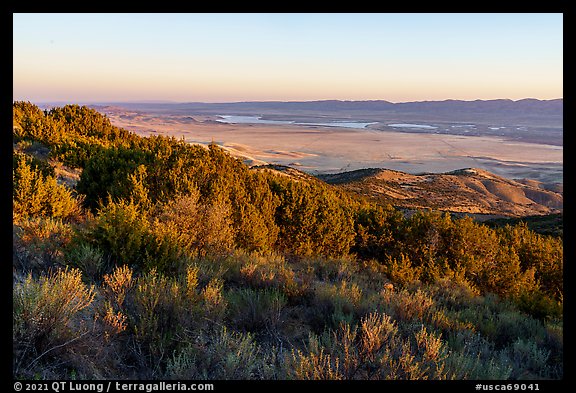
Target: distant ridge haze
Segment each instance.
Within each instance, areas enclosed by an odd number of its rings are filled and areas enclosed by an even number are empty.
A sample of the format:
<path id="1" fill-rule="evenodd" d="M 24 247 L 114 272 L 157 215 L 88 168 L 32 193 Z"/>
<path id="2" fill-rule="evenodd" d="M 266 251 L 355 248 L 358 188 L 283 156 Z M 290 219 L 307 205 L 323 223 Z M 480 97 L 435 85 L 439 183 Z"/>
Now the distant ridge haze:
<path id="1" fill-rule="evenodd" d="M 338 111 L 385 111 L 406 112 L 455 111 L 477 113 L 511 112 L 516 113 L 531 113 L 535 111 L 542 114 L 563 116 L 563 98 L 548 100 L 542 100 L 529 98 L 518 100 L 502 99 L 465 101 L 450 99 L 439 101 L 418 101 L 394 103 L 386 100 L 330 100 L 308 101 L 248 101 L 215 103 L 195 102 L 150 102 L 102 102 L 93 104 L 106 105 L 120 105 L 125 107 L 140 108 L 150 110 L 158 109 L 197 110 L 219 111 L 226 110 L 304 110 L 337 112 Z"/>
<path id="2" fill-rule="evenodd" d="M 446 104 L 469 105 L 513 105 L 517 106 L 532 105 L 540 105 L 563 106 L 563 98 L 551 99 L 544 100 L 533 98 L 525 98 L 516 100 L 501 98 L 485 100 L 481 99 L 471 100 L 450 99 L 438 100 L 426 100 L 395 102 L 388 101 L 383 99 L 373 100 L 350 100 L 336 99 L 314 100 L 255 100 L 214 102 L 192 101 L 154 100 L 155 99 L 143 100 L 107 101 L 85 102 L 91 104 L 148 104 L 152 105 L 156 104 L 165 105 L 252 105 L 275 106 L 279 105 L 296 106 L 302 105 L 316 107 L 355 107 L 386 108 L 398 106 L 429 105 Z M 55 103 L 61 101 L 52 101 Z"/>
<path id="3" fill-rule="evenodd" d="M 155 113 L 221 115 L 252 115 L 270 119 L 293 120 L 298 117 L 313 120 L 330 117 L 332 120 L 345 119 L 360 121 L 395 121 L 470 122 L 505 125 L 541 126 L 557 128 L 563 127 L 563 98 L 548 100 L 527 98 L 522 100 L 500 99 L 467 101 L 463 100 L 423 101 L 393 103 L 385 100 L 369 100 L 357 101 L 349 100 L 293 101 L 251 101 L 214 103 L 192 102 L 183 103 L 151 102 L 103 102 L 91 104 L 95 107 L 108 105 Z"/>

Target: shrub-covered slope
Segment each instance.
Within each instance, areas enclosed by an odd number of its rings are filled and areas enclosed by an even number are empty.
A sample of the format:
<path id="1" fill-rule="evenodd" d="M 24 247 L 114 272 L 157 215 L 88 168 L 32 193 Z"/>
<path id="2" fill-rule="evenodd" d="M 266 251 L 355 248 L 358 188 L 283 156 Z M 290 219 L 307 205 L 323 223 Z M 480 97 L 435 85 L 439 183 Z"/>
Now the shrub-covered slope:
<path id="1" fill-rule="evenodd" d="M 359 200 L 326 183 L 264 169 L 250 169 L 214 145 L 206 148 L 163 137 L 143 138 L 114 127 L 95 110 L 73 105 L 42 111 L 30 103 L 14 102 L 13 233 L 13 375 L 18 378 L 267 379 L 555 379 L 563 377 L 562 353 L 563 251 L 561 238 L 534 233 L 524 223 L 492 228 L 467 218 L 455 219 L 440 212 L 423 210 L 407 217 L 393 207 Z M 56 171 L 80 173 L 78 182 L 58 181 Z M 32 155 L 31 146 L 49 153 Z"/>

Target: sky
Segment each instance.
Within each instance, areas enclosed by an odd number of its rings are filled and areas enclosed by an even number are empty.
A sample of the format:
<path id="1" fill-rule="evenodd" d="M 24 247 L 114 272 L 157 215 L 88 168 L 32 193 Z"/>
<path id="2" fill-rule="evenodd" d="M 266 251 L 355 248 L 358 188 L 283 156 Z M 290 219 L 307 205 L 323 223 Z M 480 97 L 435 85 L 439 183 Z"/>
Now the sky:
<path id="1" fill-rule="evenodd" d="M 559 13 L 424 13 L 342 13 L 170 14 L 122 13 L 51 14 L 15 13 L 13 17 L 13 99 L 35 102 L 88 103 L 134 101 L 209 102 L 343 100 L 385 100 L 393 102 L 457 99 L 465 100 L 506 98 L 515 100 L 525 98 L 554 99 L 563 97 L 563 15 Z"/>

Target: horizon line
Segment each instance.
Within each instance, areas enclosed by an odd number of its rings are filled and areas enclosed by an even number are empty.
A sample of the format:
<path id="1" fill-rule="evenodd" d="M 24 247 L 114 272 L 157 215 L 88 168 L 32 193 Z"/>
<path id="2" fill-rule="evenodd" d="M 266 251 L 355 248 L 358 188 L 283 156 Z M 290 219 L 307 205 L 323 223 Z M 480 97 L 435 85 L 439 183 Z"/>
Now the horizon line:
<path id="1" fill-rule="evenodd" d="M 86 105 L 87 104 L 95 105 L 102 104 L 228 104 L 251 103 L 303 103 L 326 102 L 384 102 L 392 104 L 415 103 L 438 102 L 454 101 L 467 102 L 509 101 L 514 102 L 533 100 L 534 101 L 556 101 L 563 100 L 563 97 L 548 99 L 542 99 L 531 97 L 516 99 L 504 98 L 482 99 L 456 99 L 452 98 L 433 100 L 395 101 L 389 101 L 385 99 L 360 99 L 356 100 L 352 99 L 327 99 L 305 100 L 252 100 L 230 101 L 188 101 L 166 100 L 99 100 L 95 101 L 83 100 L 79 100 L 74 103 Z M 68 104 L 72 101 L 66 100 L 34 100 L 39 104 Z M 34 102 L 30 100 L 17 100 L 13 99 L 13 102 L 20 101 Z"/>

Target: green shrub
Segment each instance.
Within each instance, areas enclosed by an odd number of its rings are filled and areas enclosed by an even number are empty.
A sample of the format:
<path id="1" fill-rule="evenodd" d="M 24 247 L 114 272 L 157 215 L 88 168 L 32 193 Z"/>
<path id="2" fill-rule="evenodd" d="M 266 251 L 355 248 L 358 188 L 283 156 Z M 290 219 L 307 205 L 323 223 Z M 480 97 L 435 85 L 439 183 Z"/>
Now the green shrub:
<path id="1" fill-rule="evenodd" d="M 519 338 L 529 338 L 538 342 L 542 342 L 545 338 L 546 334 L 545 328 L 541 322 L 522 313 L 517 311 L 510 310 L 499 313 L 495 318 L 496 324 L 496 334 L 492 337 L 497 347 L 508 346 L 512 344 Z"/>
<path id="2" fill-rule="evenodd" d="M 517 339 L 511 346 L 511 356 L 513 360 L 514 367 L 511 378 L 516 379 L 524 379 L 547 378 L 549 377 L 549 373 L 547 361 L 548 361 L 550 354 L 550 350 L 541 348 L 532 340 Z"/>
<path id="3" fill-rule="evenodd" d="M 525 333 L 521 338 L 519 337 L 505 347 L 496 348 L 493 341 L 488 340 L 480 334 L 469 331 L 461 331 L 453 335 L 449 341 L 452 350 L 447 358 L 447 366 L 454 374 L 457 379 L 495 380 L 518 379 L 551 379 L 558 378 L 558 364 L 550 360 L 551 351 L 542 344 L 538 345 L 539 335 L 531 336 Z"/>
<path id="4" fill-rule="evenodd" d="M 290 378 L 301 380 L 340 380 L 344 379 L 344 375 L 339 371 L 340 365 L 340 359 L 326 352 L 325 348 L 321 346 L 317 337 L 310 334 L 308 345 L 305 352 L 301 350 L 293 350 L 287 366 Z"/>
<path id="5" fill-rule="evenodd" d="M 115 268 L 111 274 L 104 275 L 104 292 L 109 302 L 113 304 L 120 309 L 124 309 L 123 305 L 129 290 L 130 290 L 134 283 L 133 278 L 133 271 L 128 266 L 124 265 L 124 266 Z"/>
<path id="6" fill-rule="evenodd" d="M 424 327 L 405 339 L 400 336 L 398 328 L 389 315 L 373 313 L 362 318 L 359 326 L 342 323 L 336 331 L 328 331 L 319 337 L 311 335 L 305 350 L 293 350 L 287 366 L 291 371 L 289 376 L 299 379 L 360 379 L 364 380 L 377 379 L 446 379 L 448 374 L 445 370 L 446 348 L 440 337 L 427 331 Z"/>
<path id="7" fill-rule="evenodd" d="M 75 321 L 74 327 L 72 322 L 80 311 L 90 306 L 95 296 L 94 287 L 88 287 L 83 283 L 81 274 L 78 268 L 52 271 L 49 275 L 34 279 L 30 273 L 24 281 L 15 283 L 13 287 L 13 320 L 14 374 L 28 376 L 33 372 L 38 361 L 48 354 L 56 356 L 56 352 L 50 352 L 66 345 L 66 343 L 79 338 L 87 329 L 82 320 Z"/>
<path id="8" fill-rule="evenodd" d="M 430 379 L 437 380 L 449 379 L 453 377 L 447 373 L 445 369 L 446 350 L 443 342 L 440 337 L 428 332 L 423 325 L 420 329 L 404 339 L 397 338 L 388 344 L 388 351 L 381 361 L 380 379 L 397 380 L 426 380 Z"/>
<path id="9" fill-rule="evenodd" d="M 13 225 L 13 261 L 21 269 L 25 271 L 47 269 L 52 266 L 59 265 L 64 262 L 63 251 L 72 240 L 73 234 L 71 226 L 59 219 L 36 217 L 38 218 L 23 219 L 18 221 L 18 223 Z"/>
<path id="10" fill-rule="evenodd" d="M 253 253 L 247 254 L 241 252 L 237 252 L 230 258 L 235 262 L 226 273 L 226 279 L 239 285 L 246 286 L 257 289 L 276 289 L 282 292 L 290 302 L 296 303 L 300 301 L 307 295 L 310 283 L 307 277 L 301 277 L 297 276 L 294 270 L 294 266 L 288 263 L 281 255 L 274 253 L 269 253 L 262 255 Z"/>
<path id="11" fill-rule="evenodd" d="M 436 309 L 435 302 L 425 291 L 418 289 L 414 292 L 404 289 L 397 291 L 381 291 L 380 306 L 385 312 L 393 317 L 400 322 L 412 322 L 416 321 L 420 322 L 429 321 Z"/>
<path id="12" fill-rule="evenodd" d="M 153 227 L 155 232 L 159 234 L 166 233 L 176 241 L 179 248 L 204 256 L 208 254 L 221 255 L 228 253 L 233 247 L 234 234 L 229 208 L 223 201 L 216 201 L 211 204 L 200 202 L 200 193 L 194 188 L 188 195 L 180 197 L 172 202 L 162 206 Z"/>
<path id="13" fill-rule="evenodd" d="M 548 296 L 558 301 L 562 299 L 563 293 L 563 242 L 561 238 L 550 236 L 541 235 L 529 229 L 527 223 L 520 223 L 514 226 L 507 225 L 499 230 L 502 239 L 502 243 L 512 248 L 517 254 L 522 268 L 526 270 L 534 267 L 535 278 L 538 282 L 542 291 Z"/>
<path id="14" fill-rule="evenodd" d="M 46 176 L 38 169 L 33 168 L 27 163 L 25 158 L 21 158 L 13 170 L 13 213 L 14 219 L 26 218 L 36 216 L 56 218 L 67 218 L 80 216 L 81 210 L 79 202 L 65 186 L 59 185 L 54 177 L 50 175 Z"/>
<path id="15" fill-rule="evenodd" d="M 389 315 L 376 313 L 372 313 L 362 319 L 360 326 L 361 352 L 371 361 L 376 361 L 376 353 L 381 350 L 386 341 L 390 340 L 396 334 L 398 329 L 396 325 Z"/>
<path id="16" fill-rule="evenodd" d="M 55 168 L 46 160 L 39 157 L 46 156 L 49 151 L 47 147 L 40 143 L 33 141 L 22 140 L 13 147 L 13 155 L 12 166 L 13 170 L 19 167 L 22 162 L 29 166 L 32 171 L 37 172 L 44 178 L 49 177 L 55 177 L 56 173 Z"/>
<path id="17" fill-rule="evenodd" d="M 223 292 L 223 281 L 218 278 L 212 278 L 206 286 L 201 291 L 201 299 L 203 310 L 204 318 L 212 323 L 220 323 L 224 318 L 228 304 Z"/>
<path id="18" fill-rule="evenodd" d="M 322 331 L 325 327 L 337 327 L 342 322 L 352 323 L 354 319 L 359 316 L 362 297 L 362 290 L 356 283 L 343 280 L 339 284 L 319 283 L 314 287 L 315 296 L 312 300 L 312 305 L 313 309 L 310 322 L 313 327 L 318 331 Z"/>
<path id="19" fill-rule="evenodd" d="M 226 295 L 228 306 L 228 317 L 232 326 L 241 331 L 257 332 L 265 330 L 272 333 L 276 332 L 283 320 L 282 315 L 283 309 L 286 305 L 286 298 L 280 291 L 273 289 L 268 289 L 256 290 L 248 288 L 230 290 Z"/>
<path id="20" fill-rule="evenodd" d="M 87 276 L 95 280 L 99 279 L 106 269 L 108 264 L 104 254 L 100 249 L 84 241 L 79 241 L 66 248 L 65 253 L 65 259 L 69 265 L 80 268 L 79 269 Z"/>
<path id="21" fill-rule="evenodd" d="M 213 309 L 222 304 L 214 304 L 221 288 L 213 284 L 199 293 L 198 289 L 197 270 L 191 266 L 185 274 L 174 277 L 169 277 L 153 269 L 134 280 L 131 277 L 131 269 L 124 267 L 116 269 L 114 273 L 105 279 L 107 286 L 106 290 L 112 303 L 117 305 L 116 309 L 126 313 L 135 341 L 133 356 L 137 358 L 143 368 L 154 373 L 149 377 L 158 377 L 158 370 L 166 361 L 162 354 L 172 352 L 178 345 L 178 337 L 182 337 L 206 325 L 205 316 L 212 317 Z"/>
<path id="22" fill-rule="evenodd" d="M 523 291 L 513 299 L 515 303 L 521 311 L 525 312 L 538 320 L 545 320 L 559 318 L 563 312 L 563 305 L 559 302 L 539 289 L 531 290 Z"/>
<path id="23" fill-rule="evenodd" d="M 149 224 L 145 213 L 141 212 L 136 204 L 122 200 L 115 202 L 109 201 L 108 205 L 100 209 L 93 226 L 89 229 L 87 234 L 88 238 L 94 245 L 110 255 L 111 261 L 114 265 L 119 265 L 126 264 L 138 266 L 145 266 L 147 261 L 146 248 L 148 246 L 150 238 L 149 233 Z"/>
<path id="24" fill-rule="evenodd" d="M 155 347 L 165 345 L 178 330 L 185 327 L 180 318 L 193 318 L 190 312 L 194 304 L 183 295 L 190 293 L 177 280 L 167 277 L 154 269 L 138 278 L 135 284 L 134 299 L 134 308 L 131 316 L 134 324 L 136 337 L 141 341 Z"/>
<path id="25" fill-rule="evenodd" d="M 377 206 L 366 206 L 357 210 L 355 220 L 355 231 L 356 237 L 352 250 L 364 259 L 369 259 L 374 258 L 384 262 L 387 257 L 391 256 L 398 244 L 397 228 L 400 228 L 404 219 L 401 212 L 395 209 L 389 205 L 385 207 Z"/>
<path id="26" fill-rule="evenodd" d="M 201 334 L 181 350 L 174 353 L 168 361 L 166 369 L 166 377 L 171 379 L 186 380 L 233 380 L 266 379 L 268 375 L 264 357 L 259 347 L 254 341 L 252 336 L 248 333 L 241 333 L 231 332 L 223 326 L 220 330 L 209 335 L 205 333 Z"/>
<path id="27" fill-rule="evenodd" d="M 548 361 L 550 368 L 550 379 L 561 379 L 563 375 L 564 354 L 563 347 L 563 329 L 562 324 L 546 324 L 546 335 L 543 347 L 550 350 L 550 355 Z"/>
<path id="28" fill-rule="evenodd" d="M 512 371 L 512 367 L 507 359 L 501 356 L 495 355 L 487 360 L 480 356 L 476 356 L 460 352 L 453 351 L 448 357 L 446 361 L 447 369 L 454 375 L 454 379 L 461 380 L 506 380 L 510 378 Z"/>
<path id="29" fill-rule="evenodd" d="M 122 199 L 129 200 L 133 197 L 137 197 L 140 193 L 135 188 L 145 186 L 139 181 L 146 171 L 144 165 L 150 158 L 150 154 L 140 149 L 123 147 L 114 147 L 112 148 L 99 150 L 86 163 L 76 187 L 78 192 L 85 195 L 85 205 L 93 211 L 100 205 L 108 199 L 117 200 Z"/>
<path id="30" fill-rule="evenodd" d="M 316 255 L 337 257 L 348 254 L 354 240 L 354 231 L 352 213 L 349 202 L 343 195 L 339 195 L 334 191 L 318 183 L 291 181 L 279 177 L 272 180 L 271 189 L 280 198 L 280 203 L 276 211 L 276 222 L 279 228 L 278 246 L 283 252 L 304 256 Z"/>
<path id="31" fill-rule="evenodd" d="M 339 257 L 334 257 L 330 258 L 322 257 L 310 257 L 305 260 L 311 270 L 313 269 L 318 280 L 328 282 L 339 282 L 345 280 L 349 281 L 356 277 L 360 270 L 360 266 L 359 261 L 352 256 L 343 256 Z"/>
<path id="32" fill-rule="evenodd" d="M 401 253 L 399 259 L 389 257 L 389 261 L 386 265 L 387 269 L 386 272 L 389 278 L 396 283 L 405 286 L 419 280 L 422 271 L 422 267 L 417 267 L 413 266 L 408 257 Z"/>
<path id="33" fill-rule="evenodd" d="M 475 287 L 465 280 L 457 280 L 446 277 L 438 280 L 427 286 L 427 290 L 430 295 L 439 306 L 444 306 L 451 310 L 455 310 L 456 311 L 467 308 L 481 301 L 478 290 Z"/>

